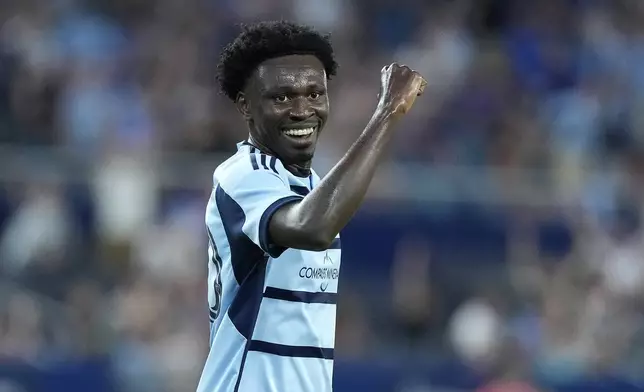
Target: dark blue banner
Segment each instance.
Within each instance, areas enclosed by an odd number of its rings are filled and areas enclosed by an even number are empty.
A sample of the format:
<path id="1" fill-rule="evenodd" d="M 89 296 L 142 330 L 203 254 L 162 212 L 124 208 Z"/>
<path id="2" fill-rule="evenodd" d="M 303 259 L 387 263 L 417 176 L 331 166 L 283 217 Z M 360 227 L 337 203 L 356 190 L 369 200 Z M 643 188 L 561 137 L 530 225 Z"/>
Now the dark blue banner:
<path id="1" fill-rule="evenodd" d="M 478 377 L 469 369 L 457 363 L 439 363 L 431 365 L 421 365 L 414 363 L 346 361 L 338 360 L 334 372 L 334 392 L 399 392 L 403 390 L 419 390 L 450 391 L 473 391 L 484 384 L 484 380 Z M 109 360 L 91 359 L 65 362 L 43 367 L 36 367 L 20 363 L 6 362 L 0 363 L 0 391 L 21 392 L 120 392 L 114 383 Z M 551 392 L 631 392 L 644 391 L 643 387 L 622 380 L 606 378 L 607 379 L 583 380 L 556 385 L 542 380 L 536 383 Z M 186 392 L 193 390 L 194 385 L 186 385 Z"/>
<path id="2" fill-rule="evenodd" d="M 17 362 L 0 361 L 0 385 L 3 391 L 22 392 L 117 392 L 113 382 L 108 359 L 89 359 L 36 366 Z"/>

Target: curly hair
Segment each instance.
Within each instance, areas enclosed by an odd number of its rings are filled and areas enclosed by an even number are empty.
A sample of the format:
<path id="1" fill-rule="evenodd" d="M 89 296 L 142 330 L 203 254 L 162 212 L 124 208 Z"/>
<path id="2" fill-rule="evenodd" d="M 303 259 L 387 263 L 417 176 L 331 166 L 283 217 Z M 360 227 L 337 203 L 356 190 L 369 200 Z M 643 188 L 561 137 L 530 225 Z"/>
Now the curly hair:
<path id="1" fill-rule="evenodd" d="M 243 27 L 241 34 L 223 49 L 217 68 L 217 79 L 222 93 L 235 102 L 239 92 L 243 90 L 248 79 L 259 64 L 267 60 L 283 56 L 299 54 L 307 54 L 316 56 L 322 63 L 329 79 L 336 74 L 338 65 L 335 60 L 329 35 L 322 35 L 310 27 L 285 21 L 274 21 L 270 22 L 261 22 Z"/>

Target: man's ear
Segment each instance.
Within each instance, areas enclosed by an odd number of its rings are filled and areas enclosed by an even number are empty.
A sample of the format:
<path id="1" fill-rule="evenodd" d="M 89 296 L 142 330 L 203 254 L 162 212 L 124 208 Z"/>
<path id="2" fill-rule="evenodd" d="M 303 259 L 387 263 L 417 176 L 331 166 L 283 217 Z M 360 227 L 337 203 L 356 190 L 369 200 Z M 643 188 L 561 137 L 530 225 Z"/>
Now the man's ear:
<path id="1" fill-rule="evenodd" d="M 246 96 L 243 92 L 239 92 L 237 95 L 235 103 L 236 103 L 237 110 L 238 110 L 246 121 L 248 121 L 251 119 L 250 108 L 250 103 Z"/>

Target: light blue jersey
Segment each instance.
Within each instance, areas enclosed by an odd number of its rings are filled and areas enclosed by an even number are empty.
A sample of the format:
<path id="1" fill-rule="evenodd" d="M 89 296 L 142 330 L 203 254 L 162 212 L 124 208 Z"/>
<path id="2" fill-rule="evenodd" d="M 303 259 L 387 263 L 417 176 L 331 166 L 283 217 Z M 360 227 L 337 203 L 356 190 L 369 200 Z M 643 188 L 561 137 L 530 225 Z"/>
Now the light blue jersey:
<path id="1" fill-rule="evenodd" d="M 268 233 L 268 223 L 273 213 L 283 205 L 302 199 L 320 180 L 314 172 L 308 177 L 298 177 L 286 170 L 278 158 L 261 153 L 249 143 L 239 143 L 237 153 L 219 166 L 214 173 L 214 187 L 206 210 L 206 225 L 210 240 L 209 249 L 208 300 L 210 308 L 210 351 L 196 392 L 324 392 L 332 390 L 337 291 L 341 254 L 339 236 L 328 251 L 318 252 L 283 248 L 271 243 Z"/>

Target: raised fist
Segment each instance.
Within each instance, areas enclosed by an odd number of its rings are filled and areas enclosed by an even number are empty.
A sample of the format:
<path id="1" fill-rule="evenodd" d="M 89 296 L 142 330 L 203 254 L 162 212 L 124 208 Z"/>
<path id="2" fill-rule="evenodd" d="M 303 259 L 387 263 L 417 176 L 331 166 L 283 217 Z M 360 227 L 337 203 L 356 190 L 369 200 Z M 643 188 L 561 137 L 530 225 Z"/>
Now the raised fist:
<path id="1" fill-rule="evenodd" d="M 406 66 L 395 63 L 383 68 L 381 72 L 381 86 L 379 108 L 397 117 L 406 114 L 414 104 L 416 97 L 421 95 L 427 83 L 420 74 Z"/>

